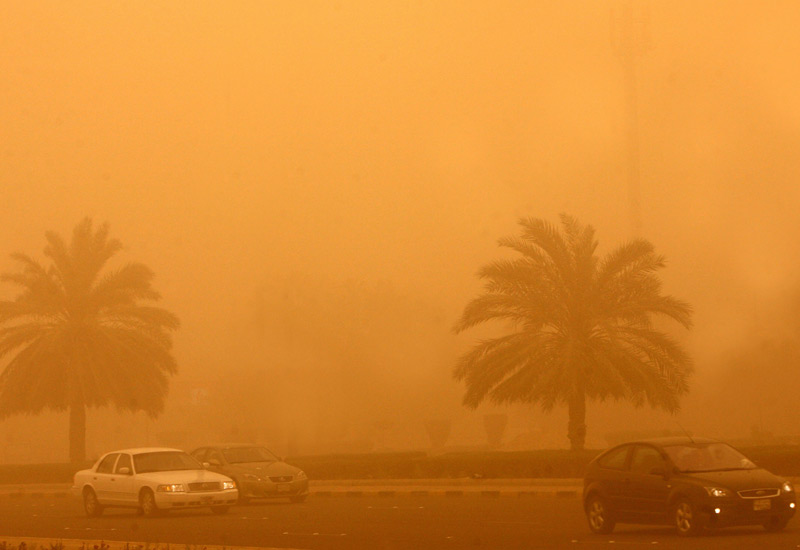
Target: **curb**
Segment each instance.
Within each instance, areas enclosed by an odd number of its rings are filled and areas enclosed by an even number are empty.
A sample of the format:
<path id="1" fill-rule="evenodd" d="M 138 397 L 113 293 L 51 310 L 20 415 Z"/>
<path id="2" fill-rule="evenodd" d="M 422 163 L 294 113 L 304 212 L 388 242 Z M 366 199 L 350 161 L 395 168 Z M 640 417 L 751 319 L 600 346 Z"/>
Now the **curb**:
<path id="1" fill-rule="evenodd" d="M 73 550 L 85 550 L 89 549 L 104 550 L 170 550 L 174 548 L 181 548 L 203 550 L 293 550 L 289 548 L 258 547 L 246 546 L 192 545 L 185 545 L 161 543 L 118 541 L 103 539 L 71 539 L 11 536 L 13 537 L 0 536 L 0 545 L 9 550 L 18 550 L 39 548 L 44 549 Z"/>
<path id="2" fill-rule="evenodd" d="M 446 490 L 442 489 L 428 490 L 417 489 L 413 490 L 330 490 L 310 491 L 309 495 L 313 497 L 327 498 L 342 497 L 347 498 L 380 497 L 384 498 L 393 497 L 446 497 L 450 498 L 469 497 L 497 498 L 502 497 L 540 497 L 575 498 L 580 496 L 581 491 L 575 490 L 499 490 L 495 489 L 487 490 Z M 7 499 L 19 500 L 24 499 L 67 498 L 70 493 L 64 492 L 41 493 L 43 492 L 29 493 L 17 491 L 18 492 L 0 492 L 0 500 Z"/>

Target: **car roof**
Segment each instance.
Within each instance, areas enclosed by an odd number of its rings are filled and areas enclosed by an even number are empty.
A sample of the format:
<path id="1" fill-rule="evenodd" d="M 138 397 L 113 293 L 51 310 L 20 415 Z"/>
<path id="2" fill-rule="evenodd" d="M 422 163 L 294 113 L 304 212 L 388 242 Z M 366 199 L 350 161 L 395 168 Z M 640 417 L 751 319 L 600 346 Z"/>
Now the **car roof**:
<path id="1" fill-rule="evenodd" d="M 644 439 L 627 442 L 625 444 L 649 444 L 661 447 L 676 445 L 687 445 L 700 444 L 719 443 L 719 441 L 714 439 L 698 437 L 680 436 L 670 436 L 668 437 L 663 437 Z"/>
<path id="2" fill-rule="evenodd" d="M 119 450 L 112 451 L 104 454 L 125 453 L 134 455 L 138 454 L 156 452 L 185 452 L 180 449 L 159 447 L 142 447 L 138 448 L 131 448 Z"/>

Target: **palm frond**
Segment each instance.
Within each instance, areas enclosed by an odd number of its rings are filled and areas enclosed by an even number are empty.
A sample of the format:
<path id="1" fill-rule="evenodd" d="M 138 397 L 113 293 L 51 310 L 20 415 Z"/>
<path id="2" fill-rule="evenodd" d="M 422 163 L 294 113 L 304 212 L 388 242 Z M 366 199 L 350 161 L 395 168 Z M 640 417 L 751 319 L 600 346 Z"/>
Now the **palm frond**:
<path id="1" fill-rule="evenodd" d="M 620 246 L 605 256 L 599 264 L 598 269 L 598 279 L 601 284 L 617 275 L 631 265 L 653 256 L 654 252 L 654 247 L 649 241 L 642 239 L 637 239 Z"/>
<path id="2" fill-rule="evenodd" d="M 138 263 L 129 263 L 117 269 L 110 271 L 100 279 L 88 293 L 87 301 L 93 309 L 108 305 L 117 305 L 121 306 L 132 305 L 141 300 L 157 300 L 161 297 L 152 287 L 153 272 L 145 265 Z"/>
<path id="3" fill-rule="evenodd" d="M 568 247 L 558 229 L 553 225 L 541 219 L 527 218 L 519 221 L 523 229 L 522 234 L 523 238 L 531 242 L 542 249 L 552 260 L 560 273 L 569 273 L 569 268 L 571 261 L 571 257 Z"/>

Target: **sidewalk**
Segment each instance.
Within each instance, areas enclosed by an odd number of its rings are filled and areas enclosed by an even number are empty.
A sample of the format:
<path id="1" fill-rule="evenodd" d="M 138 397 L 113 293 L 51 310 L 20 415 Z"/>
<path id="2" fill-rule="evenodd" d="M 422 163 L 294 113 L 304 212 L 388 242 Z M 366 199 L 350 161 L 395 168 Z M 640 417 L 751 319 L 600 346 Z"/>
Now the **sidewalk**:
<path id="1" fill-rule="evenodd" d="M 340 497 L 445 496 L 449 497 L 470 496 L 498 497 L 503 496 L 537 496 L 576 497 L 580 495 L 583 483 L 581 479 L 438 479 L 328 480 L 311 480 L 310 485 L 310 496 L 329 497 Z M 70 494 L 70 484 L 19 484 L 0 486 L 0 499 L 15 498 L 67 498 Z"/>

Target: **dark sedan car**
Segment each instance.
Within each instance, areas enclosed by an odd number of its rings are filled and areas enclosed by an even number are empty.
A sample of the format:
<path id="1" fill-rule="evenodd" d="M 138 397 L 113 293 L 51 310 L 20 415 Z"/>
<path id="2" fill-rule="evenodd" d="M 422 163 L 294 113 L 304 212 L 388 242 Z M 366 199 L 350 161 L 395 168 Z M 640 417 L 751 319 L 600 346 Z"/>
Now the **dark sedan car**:
<path id="1" fill-rule="evenodd" d="M 210 470 L 221 473 L 233 479 L 239 491 L 239 502 L 244 503 L 253 498 L 288 498 L 293 502 L 303 502 L 309 494 L 309 484 L 308 477 L 301 469 L 286 463 L 264 447 L 252 445 L 218 445 L 198 448 L 190 454 L 201 462 Z"/>
<path id="2" fill-rule="evenodd" d="M 601 454 L 588 465 L 584 483 L 583 502 L 590 529 L 599 534 L 611 533 L 616 523 L 669 524 L 675 526 L 680 536 L 697 535 L 706 528 L 745 525 L 763 525 L 767 530 L 776 531 L 783 529 L 795 512 L 795 493 L 791 483 L 757 466 L 740 452 L 725 443 L 709 439 L 677 437 L 645 440 L 619 445 Z"/>

